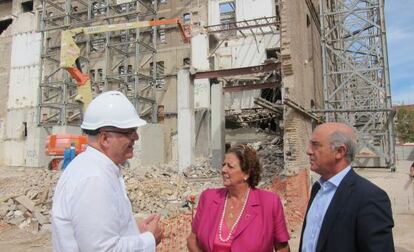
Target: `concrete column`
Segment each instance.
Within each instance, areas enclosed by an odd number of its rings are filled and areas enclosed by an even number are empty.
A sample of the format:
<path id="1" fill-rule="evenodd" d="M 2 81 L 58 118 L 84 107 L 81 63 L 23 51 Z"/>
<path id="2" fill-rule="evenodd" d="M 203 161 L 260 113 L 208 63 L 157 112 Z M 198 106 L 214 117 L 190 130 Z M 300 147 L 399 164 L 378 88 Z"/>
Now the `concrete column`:
<path id="1" fill-rule="evenodd" d="M 210 83 L 209 79 L 196 79 L 194 82 L 194 95 L 195 117 L 195 157 L 209 157 L 211 154 L 211 144 L 210 135 L 211 131 L 210 124 Z M 207 33 L 200 33 L 199 34 L 193 35 L 191 39 L 191 65 L 198 71 L 205 71 L 209 70 L 209 63 L 208 59 L 209 45 Z"/>
<path id="2" fill-rule="evenodd" d="M 194 125 L 194 86 L 193 82 L 190 77 L 190 72 L 188 68 L 184 68 L 178 71 L 177 82 L 177 101 L 178 119 L 177 123 L 178 133 L 178 167 L 181 172 L 185 170 L 194 163 L 194 152 L 195 148 Z"/>
<path id="3" fill-rule="evenodd" d="M 221 83 L 211 85 L 211 127 L 212 133 L 211 131 L 212 145 L 212 167 L 216 168 L 220 168 L 222 163 L 224 159 L 225 145 L 225 121 L 224 102 L 223 87 Z"/>

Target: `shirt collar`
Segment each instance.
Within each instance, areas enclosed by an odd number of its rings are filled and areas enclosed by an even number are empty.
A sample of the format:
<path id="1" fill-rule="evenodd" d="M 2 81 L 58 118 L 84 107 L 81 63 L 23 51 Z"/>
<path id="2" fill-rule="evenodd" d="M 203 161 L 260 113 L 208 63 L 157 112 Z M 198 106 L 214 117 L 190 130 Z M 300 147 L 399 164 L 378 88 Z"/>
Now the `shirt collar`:
<path id="1" fill-rule="evenodd" d="M 325 180 L 321 177 L 318 182 L 322 186 L 325 182 L 329 182 L 331 184 L 335 185 L 335 187 L 338 187 L 341 182 L 348 172 L 351 170 L 351 166 L 349 165 L 344 169 L 328 180 L 327 181 Z"/>
<path id="2" fill-rule="evenodd" d="M 104 163 L 103 166 L 108 167 L 111 171 L 115 173 L 117 177 L 118 177 L 122 176 L 120 167 L 117 166 L 110 158 L 100 151 L 93 147 L 88 145 L 86 151 L 93 153 L 94 156 L 98 159 Z"/>

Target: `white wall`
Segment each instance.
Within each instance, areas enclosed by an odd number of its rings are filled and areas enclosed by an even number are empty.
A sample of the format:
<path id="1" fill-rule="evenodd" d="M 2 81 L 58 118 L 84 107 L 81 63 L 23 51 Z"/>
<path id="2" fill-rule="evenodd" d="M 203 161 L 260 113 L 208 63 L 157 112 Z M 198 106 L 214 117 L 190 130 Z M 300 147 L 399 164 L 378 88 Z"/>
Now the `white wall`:
<path id="1" fill-rule="evenodd" d="M 191 38 L 191 65 L 198 71 L 205 71 L 209 70 L 208 51 L 209 51 L 208 44 L 208 36 L 202 33 L 195 35 Z M 210 108 L 210 83 L 208 79 L 195 79 L 194 82 L 194 109 L 205 108 Z"/>
<path id="2" fill-rule="evenodd" d="M 199 34 L 193 35 L 191 39 L 191 65 L 196 69 L 199 71 L 204 71 L 209 70 L 208 51 L 209 50 L 208 45 L 208 37 L 205 33 L 201 33 Z"/>
<path id="3" fill-rule="evenodd" d="M 36 108 L 34 107 L 28 109 L 13 109 L 8 111 L 7 118 L 4 127 L 4 144 L 3 157 L 2 161 L 4 165 L 11 166 L 18 166 L 39 167 L 47 164 L 47 160 L 44 151 L 47 133 L 44 128 L 37 127 L 36 120 Z M 24 135 L 25 129 L 23 122 L 27 122 L 27 136 Z"/>
<path id="4" fill-rule="evenodd" d="M 228 42 L 228 47 L 222 47 L 218 49 L 216 55 L 218 69 L 237 68 L 258 65 L 262 64 L 266 58 L 266 48 L 274 48 L 280 45 L 280 36 L 273 34 L 267 34 L 265 35 L 257 35 L 255 41 L 253 37 L 234 39 Z M 237 111 L 242 109 L 254 107 L 254 98 L 260 96 L 260 90 L 250 90 L 248 91 L 225 93 L 225 109 L 233 109 Z"/>
<path id="5" fill-rule="evenodd" d="M 37 97 L 39 82 L 40 52 L 41 46 L 41 37 L 40 33 L 35 32 L 35 16 L 31 13 L 24 13 L 17 18 L 13 23 L 12 36 L 11 68 L 9 83 L 9 92 L 8 109 L 30 107 L 37 106 Z"/>
<path id="6" fill-rule="evenodd" d="M 8 108 L 20 108 L 30 106 L 37 106 L 37 93 L 39 77 L 41 38 L 40 34 L 33 31 L 24 31 L 20 32 L 19 29 L 13 29 L 12 49 L 11 56 L 11 68 L 9 86 L 9 93 Z M 19 26 L 25 25 L 28 21 L 21 21 L 18 19 L 14 25 Z M 34 16 L 32 15 L 25 14 L 23 19 L 34 20 Z M 15 30 L 19 31 L 16 34 Z"/>
<path id="7" fill-rule="evenodd" d="M 236 20 L 239 21 L 258 18 L 274 16 L 275 14 L 275 7 L 274 0 L 234 0 L 236 7 Z M 232 0 L 209 0 L 208 11 L 209 18 L 208 19 L 208 25 L 215 25 L 220 23 L 220 19 L 219 4 L 222 3 L 229 2 Z"/>
<path id="8" fill-rule="evenodd" d="M 47 135 L 44 129 L 37 127 L 36 113 L 39 82 L 40 52 L 41 44 L 41 38 L 40 33 L 35 33 L 35 15 L 32 13 L 23 13 L 16 18 L 12 25 L 12 41 L 11 50 L 10 73 L 8 88 L 7 115 L 4 124 L 4 154 L 2 160 L 3 164 L 9 166 L 42 166 L 46 165 L 46 161 L 44 153 L 45 140 Z M 27 136 L 24 136 L 25 128 L 23 123 L 26 123 Z"/>
<path id="9" fill-rule="evenodd" d="M 239 33 L 237 37 L 233 37 L 221 45 L 216 51 L 214 55 L 215 69 L 222 69 L 237 68 L 258 65 L 262 64 L 266 58 L 266 49 L 280 47 L 280 35 L 271 33 L 269 28 L 266 27 L 261 29 L 266 33 L 262 34 L 258 29 L 254 29 L 256 36 L 251 36 L 249 30 L 243 33 L 248 36 L 242 37 Z M 235 0 L 236 8 L 236 21 L 240 21 L 266 17 L 270 17 L 275 15 L 274 0 Z M 250 108 L 254 106 L 254 98 L 260 96 L 260 90 L 251 90 L 249 91 L 243 91 L 239 92 L 225 93 L 225 109 L 231 109 L 238 110 L 246 108 Z M 209 25 L 220 24 L 220 17 L 219 4 L 229 2 L 229 0 L 211 0 L 209 3 Z"/>
<path id="10" fill-rule="evenodd" d="M 10 73 L 9 89 L 8 108 L 11 109 L 16 108 L 33 107 L 37 105 L 37 98 L 38 86 L 33 84 L 38 83 L 39 77 L 39 65 L 31 65 L 27 66 L 17 67 L 12 67 Z"/>
<path id="11" fill-rule="evenodd" d="M 273 0 L 236 0 L 236 17 L 237 21 L 247 20 L 252 19 L 264 17 L 274 16 L 275 10 L 275 5 Z"/>
<path id="12" fill-rule="evenodd" d="M 280 45 L 280 35 L 268 34 L 264 36 L 258 35 L 256 36 L 257 42 L 251 37 L 244 39 L 240 39 L 239 43 L 232 48 L 232 67 L 242 67 L 254 65 L 258 65 L 262 64 L 266 58 L 266 49 L 270 48 L 274 48 Z"/>

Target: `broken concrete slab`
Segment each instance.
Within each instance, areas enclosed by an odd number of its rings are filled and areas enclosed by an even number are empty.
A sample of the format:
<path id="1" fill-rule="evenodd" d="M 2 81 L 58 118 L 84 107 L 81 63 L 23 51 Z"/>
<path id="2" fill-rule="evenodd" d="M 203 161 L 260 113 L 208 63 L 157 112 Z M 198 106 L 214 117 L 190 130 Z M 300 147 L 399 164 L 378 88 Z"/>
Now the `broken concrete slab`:
<path id="1" fill-rule="evenodd" d="M 21 195 L 15 198 L 16 203 L 17 202 L 23 206 L 28 210 L 32 212 L 33 212 L 35 207 L 35 203 L 27 197 L 25 195 Z"/>

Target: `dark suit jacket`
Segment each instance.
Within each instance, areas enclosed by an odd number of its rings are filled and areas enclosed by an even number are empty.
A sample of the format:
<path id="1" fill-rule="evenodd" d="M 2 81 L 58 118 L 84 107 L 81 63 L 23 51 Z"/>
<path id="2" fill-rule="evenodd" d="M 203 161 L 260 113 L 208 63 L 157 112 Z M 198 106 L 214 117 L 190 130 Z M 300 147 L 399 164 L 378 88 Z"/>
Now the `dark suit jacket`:
<path id="1" fill-rule="evenodd" d="M 381 189 L 372 183 L 358 175 L 351 169 L 341 182 L 334 195 L 323 220 L 316 248 L 316 252 L 351 252 L 355 251 L 366 252 L 385 252 L 394 251 L 394 246 L 392 233 L 392 229 L 394 225 L 393 221 L 390 201 L 386 193 Z M 306 224 L 306 217 L 303 225 L 299 252 L 302 248 L 302 244 L 303 234 Z M 315 195 L 312 195 L 308 205 L 308 211 L 310 206 Z"/>

